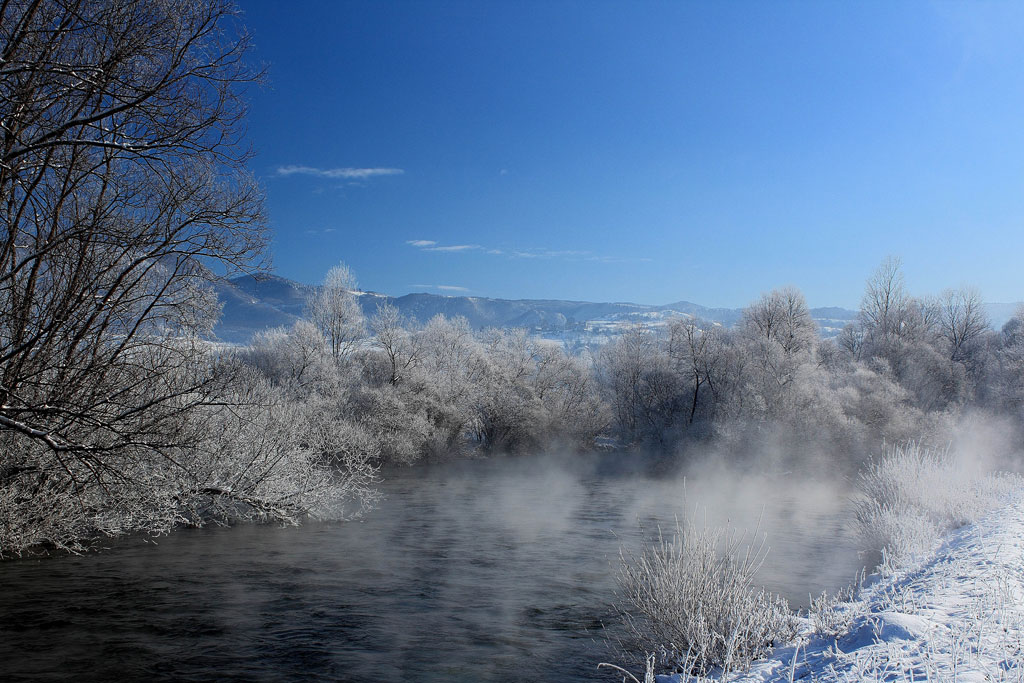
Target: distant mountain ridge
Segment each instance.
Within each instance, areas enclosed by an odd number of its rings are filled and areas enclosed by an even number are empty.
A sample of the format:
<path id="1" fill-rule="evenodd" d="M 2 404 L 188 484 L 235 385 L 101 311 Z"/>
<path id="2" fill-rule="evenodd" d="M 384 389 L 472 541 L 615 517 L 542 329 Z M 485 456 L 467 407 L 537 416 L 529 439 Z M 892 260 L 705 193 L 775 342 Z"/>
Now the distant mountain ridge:
<path id="1" fill-rule="evenodd" d="M 492 327 L 523 327 L 542 335 L 561 339 L 614 336 L 633 323 L 644 322 L 654 325 L 664 324 L 669 318 L 680 315 L 693 316 L 730 326 L 740 319 L 743 309 L 709 308 L 685 300 L 663 305 L 648 305 L 625 302 L 607 303 L 563 300 L 507 299 L 415 293 L 395 297 L 373 292 L 360 292 L 357 297 L 366 316 L 372 316 L 381 303 L 390 303 L 408 318 L 424 323 L 437 314 L 465 317 L 473 329 Z M 245 275 L 219 284 L 216 291 L 223 306 L 223 316 L 214 331 L 219 340 L 234 343 L 247 343 L 255 332 L 279 326 L 289 326 L 304 315 L 307 299 L 317 288 L 271 274 Z M 836 307 L 811 308 L 811 315 L 818 323 L 824 336 L 833 336 L 857 316 L 857 311 Z M 1017 304 L 988 304 L 995 328 L 1000 327 L 1012 314 Z"/>
<path id="2" fill-rule="evenodd" d="M 360 306 L 368 317 L 373 315 L 381 302 L 393 305 L 405 316 L 422 324 L 439 313 L 449 317 L 464 316 L 474 330 L 492 327 L 524 327 L 536 332 L 584 331 L 590 326 L 611 325 L 646 321 L 655 323 L 677 315 L 690 315 L 732 326 L 739 318 L 741 309 L 709 308 L 685 301 L 658 306 L 621 302 L 610 303 L 560 300 L 514 300 L 466 296 L 449 296 L 426 293 L 415 293 L 394 297 L 374 292 L 359 292 Z M 271 274 L 244 275 L 219 284 L 217 290 L 223 309 L 222 317 L 214 331 L 219 340 L 235 343 L 247 343 L 254 333 L 273 327 L 290 325 L 303 316 L 308 298 L 316 288 Z"/>

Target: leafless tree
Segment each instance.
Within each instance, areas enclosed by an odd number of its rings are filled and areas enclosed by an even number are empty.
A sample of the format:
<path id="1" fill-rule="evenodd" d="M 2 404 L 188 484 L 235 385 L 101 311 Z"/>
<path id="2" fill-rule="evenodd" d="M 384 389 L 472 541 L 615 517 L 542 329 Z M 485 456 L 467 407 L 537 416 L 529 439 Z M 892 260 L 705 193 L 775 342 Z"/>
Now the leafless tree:
<path id="1" fill-rule="evenodd" d="M 377 312 L 370 320 L 370 328 L 373 334 L 373 344 L 385 354 L 389 376 L 386 380 L 392 385 L 396 385 L 407 379 L 409 374 L 420 362 L 420 354 L 416 339 L 409 329 L 409 324 L 394 305 L 385 303 L 378 306 Z"/>
<path id="2" fill-rule="evenodd" d="M 255 334 L 249 346 L 243 354 L 244 359 L 251 365 L 260 370 L 266 378 L 291 392 L 295 398 L 303 398 L 309 394 L 334 388 L 328 386 L 338 371 L 332 362 L 324 337 L 314 324 L 307 320 L 297 320 L 290 329 L 281 327 L 263 331 Z"/>
<path id="3" fill-rule="evenodd" d="M 347 265 L 342 263 L 329 270 L 320 289 L 315 292 L 310 299 L 308 307 L 308 314 L 313 323 L 318 327 L 328 341 L 332 356 L 336 359 L 343 359 L 349 356 L 365 336 L 365 322 L 363 313 L 357 299 L 357 284 L 355 276 Z"/>
<path id="4" fill-rule="evenodd" d="M 901 316 L 910 303 L 910 298 L 906 291 L 904 278 L 901 269 L 901 260 L 896 257 L 889 257 L 879 267 L 868 280 L 861 304 L 860 317 L 863 324 L 871 336 L 884 342 L 889 340 L 899 332 Z"/>
<path id="5" fill-rule="evenodd" d="M 4 536 L 0 546 L 19 548 L 28 537 L 64 546 L 85 529 L 167 528 L 196 494 L 259 506 L 260 484 L 243 489 L 203 484 L 205 474 L 220 468 L 206 428 L 235 400 L 267 401 L 267 395 L 237 390 L 240 369 L 196 336 L 209 331 L 220 310 L 210 285 L 215 279 L 260 266 L 266 243 L 262 191 L 243 168 L 250 152 L 242 143 L 245 87 L 258 78 L 244 60 L 249 40 L 227 0 L 9 0 L 0 3 L 0 497 L 15 505 L 4 513 L 31 517 L 55 501 L 77 521 L 57 525 L 53 534 Z"/>
<path id="6" fill-rule="evenodd" d="M 951 360 L 958 362 L 968 361 L 974 346 L 990 326 L 983 304 L 980 292 L 972 287 L 953 290 L 947 290 L 942 294 L 938 308 L 939 312 L 938 316 L 942 334 L 948 348 Z"/>
<path id="7" fill-rule="evenodd" d="M 722 360 L 722 341 L 720 331 L 709 323 L 702 323 L 693 318 L 678 318 L 669 324 L 669 354 L 679 371 L 688 378 L 692 394 L 689 399 L 689 409 L 688 424 L 694 424 L 702 393 L 709 390 L 713 396 L 717 394 L 716 383 L 719 366 Z"/>
<path id="8" fill-rule="evenodd" d="M 908 364 L 916 349 L 928 347 L 932 344 L 939 310 L 933 300 L 918 301 L 908 294 L 901 269 L 901 260 L 891 256 L 885 260 L 868 280 L 862 301 L 859 321 L 864 333 L 862 355 L 866 358 L 879 358 L 885 361 L 899 379 L 909 370 Z"/>
<path id="9" fill-rule="evenodd" d="M 604 383 L 610 390 L 613 409 L 619 432 L 628 439 L 635 438 L 639 430 L 639 422 L 640 406 L 644 398 L 643 378 L 645 367 L 656 352 L 656 342 L 650 330 L 638 325 L 631 328 L 617 340 L 603 349 L 599 363 L 604 375 Z"/>
<path id="10" fill-rule="evenodd" d="M 812 317 L 802 293 L 794 287 L 784 287 L 763 295 L 744 311 L 741 326 L 748 335 L 777 343 L 781 346 L 787 355 L 810 349 L 817 338 L 817 326 Z"/>
<path id="11" fill-rule="evenodd" d="M 865 341 L 865 330 L 863 324 L 859 321 L 855 321 L 844 326 L 839 335 L 837 342 L 840 348 L 846 351 L 852 360 L 857 361 L 861 359 Z"/>

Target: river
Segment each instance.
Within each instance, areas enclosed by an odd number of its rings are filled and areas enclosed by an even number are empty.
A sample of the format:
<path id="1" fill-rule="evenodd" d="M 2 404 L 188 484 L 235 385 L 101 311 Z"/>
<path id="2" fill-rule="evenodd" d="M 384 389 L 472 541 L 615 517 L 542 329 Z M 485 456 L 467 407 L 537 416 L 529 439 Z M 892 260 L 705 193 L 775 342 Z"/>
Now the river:
<path id="1" fill-rule="evenodd" d="M 860 568 L 844 493 L 829 483 L 798 481 L 791 474 L 767 477 L 724 469 L 672 476 L 618 453 L 565 457 L 543 456 L 464 461 L 387 472 L 382 503 L 360 522 L 308 524 L 297 529 L 250 525 L 183 530 L 151 541 L 135 538 L 109 543 L 106 551 L 85 555 L 11 561 L 0 565 L 0 680 L 190 681 L 223 680 L 284 681 L 331 680 L 374 681 L 511 681 L 620 680 L 595 664 L 615 656 L 602 631 L 618 632 L 613 599 L 620 546 L 636 549 L 642 524 L 650 535 L 659 524 L 669 530 L 675 517 L 697 512 L 702 522 L 759 530 L 772 546 L 758 579 L 797 606 L 807 604 L 807 595 L 847 584 Z"/>

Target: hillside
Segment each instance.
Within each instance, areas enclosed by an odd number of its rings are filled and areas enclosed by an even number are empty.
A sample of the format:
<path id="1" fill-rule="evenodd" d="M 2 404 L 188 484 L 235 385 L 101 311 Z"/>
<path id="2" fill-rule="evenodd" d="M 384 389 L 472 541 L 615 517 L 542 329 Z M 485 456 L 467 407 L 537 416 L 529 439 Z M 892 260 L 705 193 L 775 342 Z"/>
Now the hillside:
<path id="1" fill-rule="evenodd" d="M 372 315 L 380 304 L 386 302 L 396 306 L 403 315 L 422 323 L 439 314 L 465 317 L 474 329 L 490 327 L 523 327 L 542 335 L 563 340 L 567 343 L 598 343 L 619 333 L 633 323 L 642 322 L 656 326 L 675 316 L 693 316 L 730 326 L 739 320 L 743 309 L 711 308 L 684 300 L 662 305 L 649 305 L 624 302 L 598 302 L 524 299 L 514 300 L 466 296 L 448 296 L 425 293 L 415 293 L 395 297 L 373 292 L 359 292 L 360 302 L 365 315 Z M 224 314 L 214 331 L 218 338 L 231 343 L 247 343 L 253 333 L 270 328 L 294 323 L 303 313 L 307 299 L 314 287 L 270 274 L 245 275 L 217 287 Z M 855 311 L 836 307 L 810 309 L 824 337 L 834 336 L 857 315 Z M 1013 309 L 1013 304 L 991 304 L 993 321 L 998 328 Z"/>

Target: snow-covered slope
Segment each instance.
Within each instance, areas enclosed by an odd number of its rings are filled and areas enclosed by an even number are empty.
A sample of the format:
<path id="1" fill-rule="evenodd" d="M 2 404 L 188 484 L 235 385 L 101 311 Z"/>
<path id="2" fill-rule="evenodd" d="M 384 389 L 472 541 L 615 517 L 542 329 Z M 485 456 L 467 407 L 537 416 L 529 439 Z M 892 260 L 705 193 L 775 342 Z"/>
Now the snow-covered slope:
<path id="1" fill-rule="evenodd" d="M 803 638 L 796 644 L 777 650 L 773 659 L 756 663 L 748 673 L 730 676 L 729 681 L 757 682 L 802 680 L 820 682 L 889 681 L 898 683 L 916 681 L 1024 681 L 1024 497 L 1019 493 L 1014 501 L 950 536 L 926 562 L 876 582 L 863 590 L 858 601 L 844 605 L 853 621 L 848 633 L 836 639 L 813 635 L 809 620 Z M 659 683 L 679 683 L 681 676 L 657 676 Z"/>

